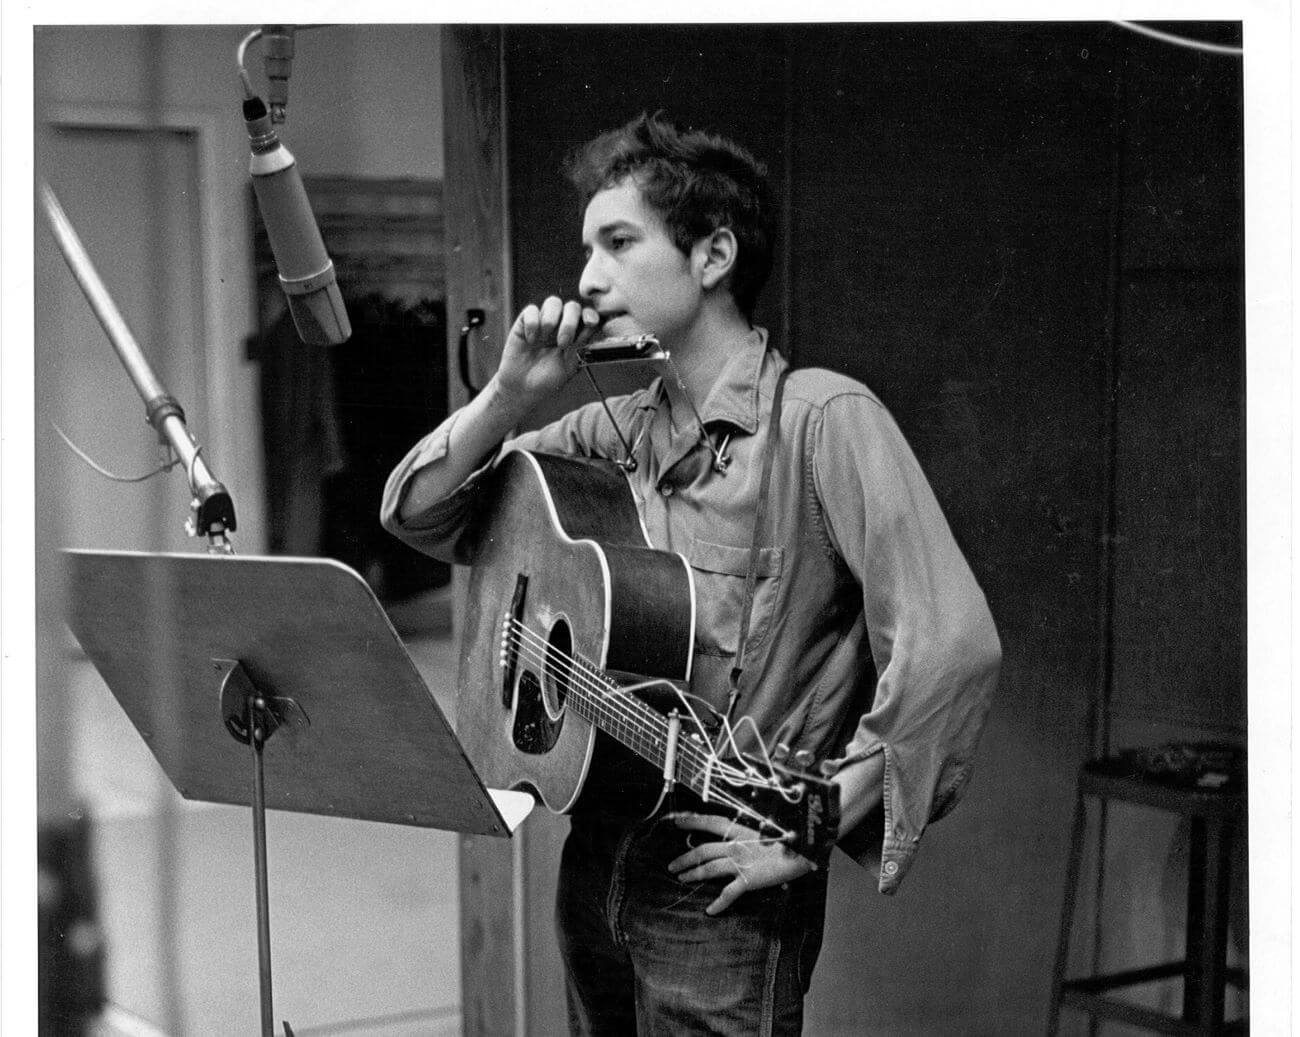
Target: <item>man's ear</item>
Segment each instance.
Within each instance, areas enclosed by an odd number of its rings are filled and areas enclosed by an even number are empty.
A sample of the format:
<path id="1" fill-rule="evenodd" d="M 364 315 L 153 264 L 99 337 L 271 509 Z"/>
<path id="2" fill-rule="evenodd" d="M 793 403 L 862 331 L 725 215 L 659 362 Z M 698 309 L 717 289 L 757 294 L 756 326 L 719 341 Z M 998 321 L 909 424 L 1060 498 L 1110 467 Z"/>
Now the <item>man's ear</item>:
<path id="1" fill-rule="evenodd" d="M 721 227 L 696 242 L 693 253 L 703 288 L 709 290 L 724 282 L 733 269 L 738 255 L 738 243 L 734 234 L 729 227 Z"/>

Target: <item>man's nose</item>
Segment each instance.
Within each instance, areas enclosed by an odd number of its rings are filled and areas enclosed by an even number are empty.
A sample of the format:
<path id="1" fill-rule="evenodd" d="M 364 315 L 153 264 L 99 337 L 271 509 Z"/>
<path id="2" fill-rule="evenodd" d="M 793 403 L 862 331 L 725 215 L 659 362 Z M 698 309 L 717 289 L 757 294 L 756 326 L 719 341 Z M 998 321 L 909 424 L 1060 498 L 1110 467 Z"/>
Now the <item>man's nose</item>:
<path id="1" fill-rule="evenodd" d="M 598 256 L 594 254 L 586 261 L 580 276 L 578 288 L 579 296 L 584 300 L 594 304 L 605 290 L 607 286 L 601 270 Z"/>

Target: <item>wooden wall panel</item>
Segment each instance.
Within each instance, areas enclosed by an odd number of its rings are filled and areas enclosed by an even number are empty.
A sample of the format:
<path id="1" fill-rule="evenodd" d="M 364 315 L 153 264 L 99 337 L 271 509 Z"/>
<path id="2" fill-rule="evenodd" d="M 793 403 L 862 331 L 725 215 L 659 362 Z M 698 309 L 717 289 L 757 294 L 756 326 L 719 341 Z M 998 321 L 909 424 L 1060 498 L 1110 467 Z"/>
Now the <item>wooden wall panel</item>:
<path id="1" fill-rule="evenodd" d="M 459 334 L 468 307 L 482 308 L 486 320 L 475 336 L 471 382 L 480 386 L 494 368 L 508 324 L 509 292 L 502 114 L 500 30 L 446 26 L 441 33 L 446 177 L 444 194 L 446 231 L 449 403 L 454 409 L 469 398 L 457 375 Z M 517 880 L 524 832 L 511 841 L 465 836 L 461 841 L 460 872 L 462 1029 L 475 1037 L 508 1037 L 521 1032 L 523 1014 L 519 960 Z M 467 583 L 463 571 L 457 573 L 453 600 L 463 603 Z M 463 604 L 453 608 L 454 636 L 459 644 Z"/>
<path id="2" fill-rule="evenodd" d="M 473 334 L 470 377 L 473 384 L 480 387 L 494 371 L 511 321 L 511 275 L 508 258 L 510 226 L 506 207 L 505 150 L 506 140 L 502 123 L 501 30 L 462 26 L 447 28 L 442 34 L 443 46 L 445 162 L 448 170 L 444 191 L 447 253 L 448 370 L 458 371 L 458 332 L 470 307 L 485 311 L 485 324 Z M 453 406 L 465 401 L 466 395 L 457 381 Z"/>

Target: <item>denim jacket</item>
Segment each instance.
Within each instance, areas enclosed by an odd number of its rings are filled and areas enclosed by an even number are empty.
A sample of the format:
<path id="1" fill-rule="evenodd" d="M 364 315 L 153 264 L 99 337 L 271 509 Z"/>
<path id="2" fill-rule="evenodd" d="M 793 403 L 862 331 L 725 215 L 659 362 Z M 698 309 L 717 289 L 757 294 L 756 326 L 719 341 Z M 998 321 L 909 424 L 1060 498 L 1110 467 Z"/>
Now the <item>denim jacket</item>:
<path id="1" fill-rule="evenodd" d="M 783 742 L 792 752 L 807 751 L 828 777 L 850 762 L 885 754 L 883 806 L 839 843 L 858 862 L 877 869 L 880 892 L 894 893 L 911 863 L 926 825 L 951 810 L 965 787 L 999 670 L 1001 649 L 989 610 L 911 450 L 883 405 L 867 388 L 850 378 L 822 369 L 798 369 L 787 380 L 752 609 L 735 717 L 749 716 L 769 748 Z M 652 546 L 682 554 L 694 570 L 698 607 L 691 691 L 725 711 L 738 634 L 773 389 L 786 360 L 767 346 L 766 332 L 756 328 L 734 349 L 722 376 L 699 408 L 706 433 L 732 460 L 723 473 L 715 470 L 693 414 L 675 415 L 661 381 L 607 403 L 639 462 L 628 478 Z M 444 458 L 455 413 L 414 447 L 388 478 L 380 518 L 389 531 L 421 551 L 456 562 L 458 536 L 473 520 L 483 467 L 447 498 L 403 522 L 397 513 L 413 473 Z M 509 443 L 510 447 L 621 460 L 625 447 L 598 400 Z"/>

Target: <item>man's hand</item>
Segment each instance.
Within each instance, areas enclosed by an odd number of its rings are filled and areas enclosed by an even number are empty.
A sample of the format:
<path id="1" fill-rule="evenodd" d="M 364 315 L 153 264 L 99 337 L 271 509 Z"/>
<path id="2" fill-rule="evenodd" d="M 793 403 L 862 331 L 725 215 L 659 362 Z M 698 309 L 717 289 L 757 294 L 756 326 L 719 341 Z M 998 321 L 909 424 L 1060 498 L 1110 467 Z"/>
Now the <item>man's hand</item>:
<path id="1" fill-rule="evenodd" d="M 446 455 L 415 470 L 409 481 L 397 515 L 401 521 L 408 521 L 452 493 L 467 478 L 482 459 L 525 420 L 534 407 L 564 385 L 578 369 L 577 350 L 595 335 L 601 319 L 595 310 L 551 296 L 539 307 L 531 304 L 520 313 L 508 335 L 498 369 L 483 391 L 466 404 L 449 430 Z"/>
<path id="2" fill-rule="evenodd" d="M 578 349 L 594 337 L 600 319 L 596 311 L 574 301 L 562 302 L 558 296 L 549 296 L 540 307 L 530 304 L 521 311 L 508 334 L 496 376 L 496 391 L 516 409 L 525 412 L 564 386 L 578 370 Z"/>
<path id="3" fill-rule="evenodd" d="M 715 915 L 725 910 L 746 892 L 790 882 L 814 870 L 815 864 L 781 844 L 761 837 L 758 833 L 723 817 L 703 814 L 679 813 L 671 816 L 679 828 L 711 833 L 722 838 L 695 847 L 668 864 L 669 871 L 684 881 L 693 882 L 707 879 L 730 878 L 719 895 L 706 909 L 706 914 Z"/>

